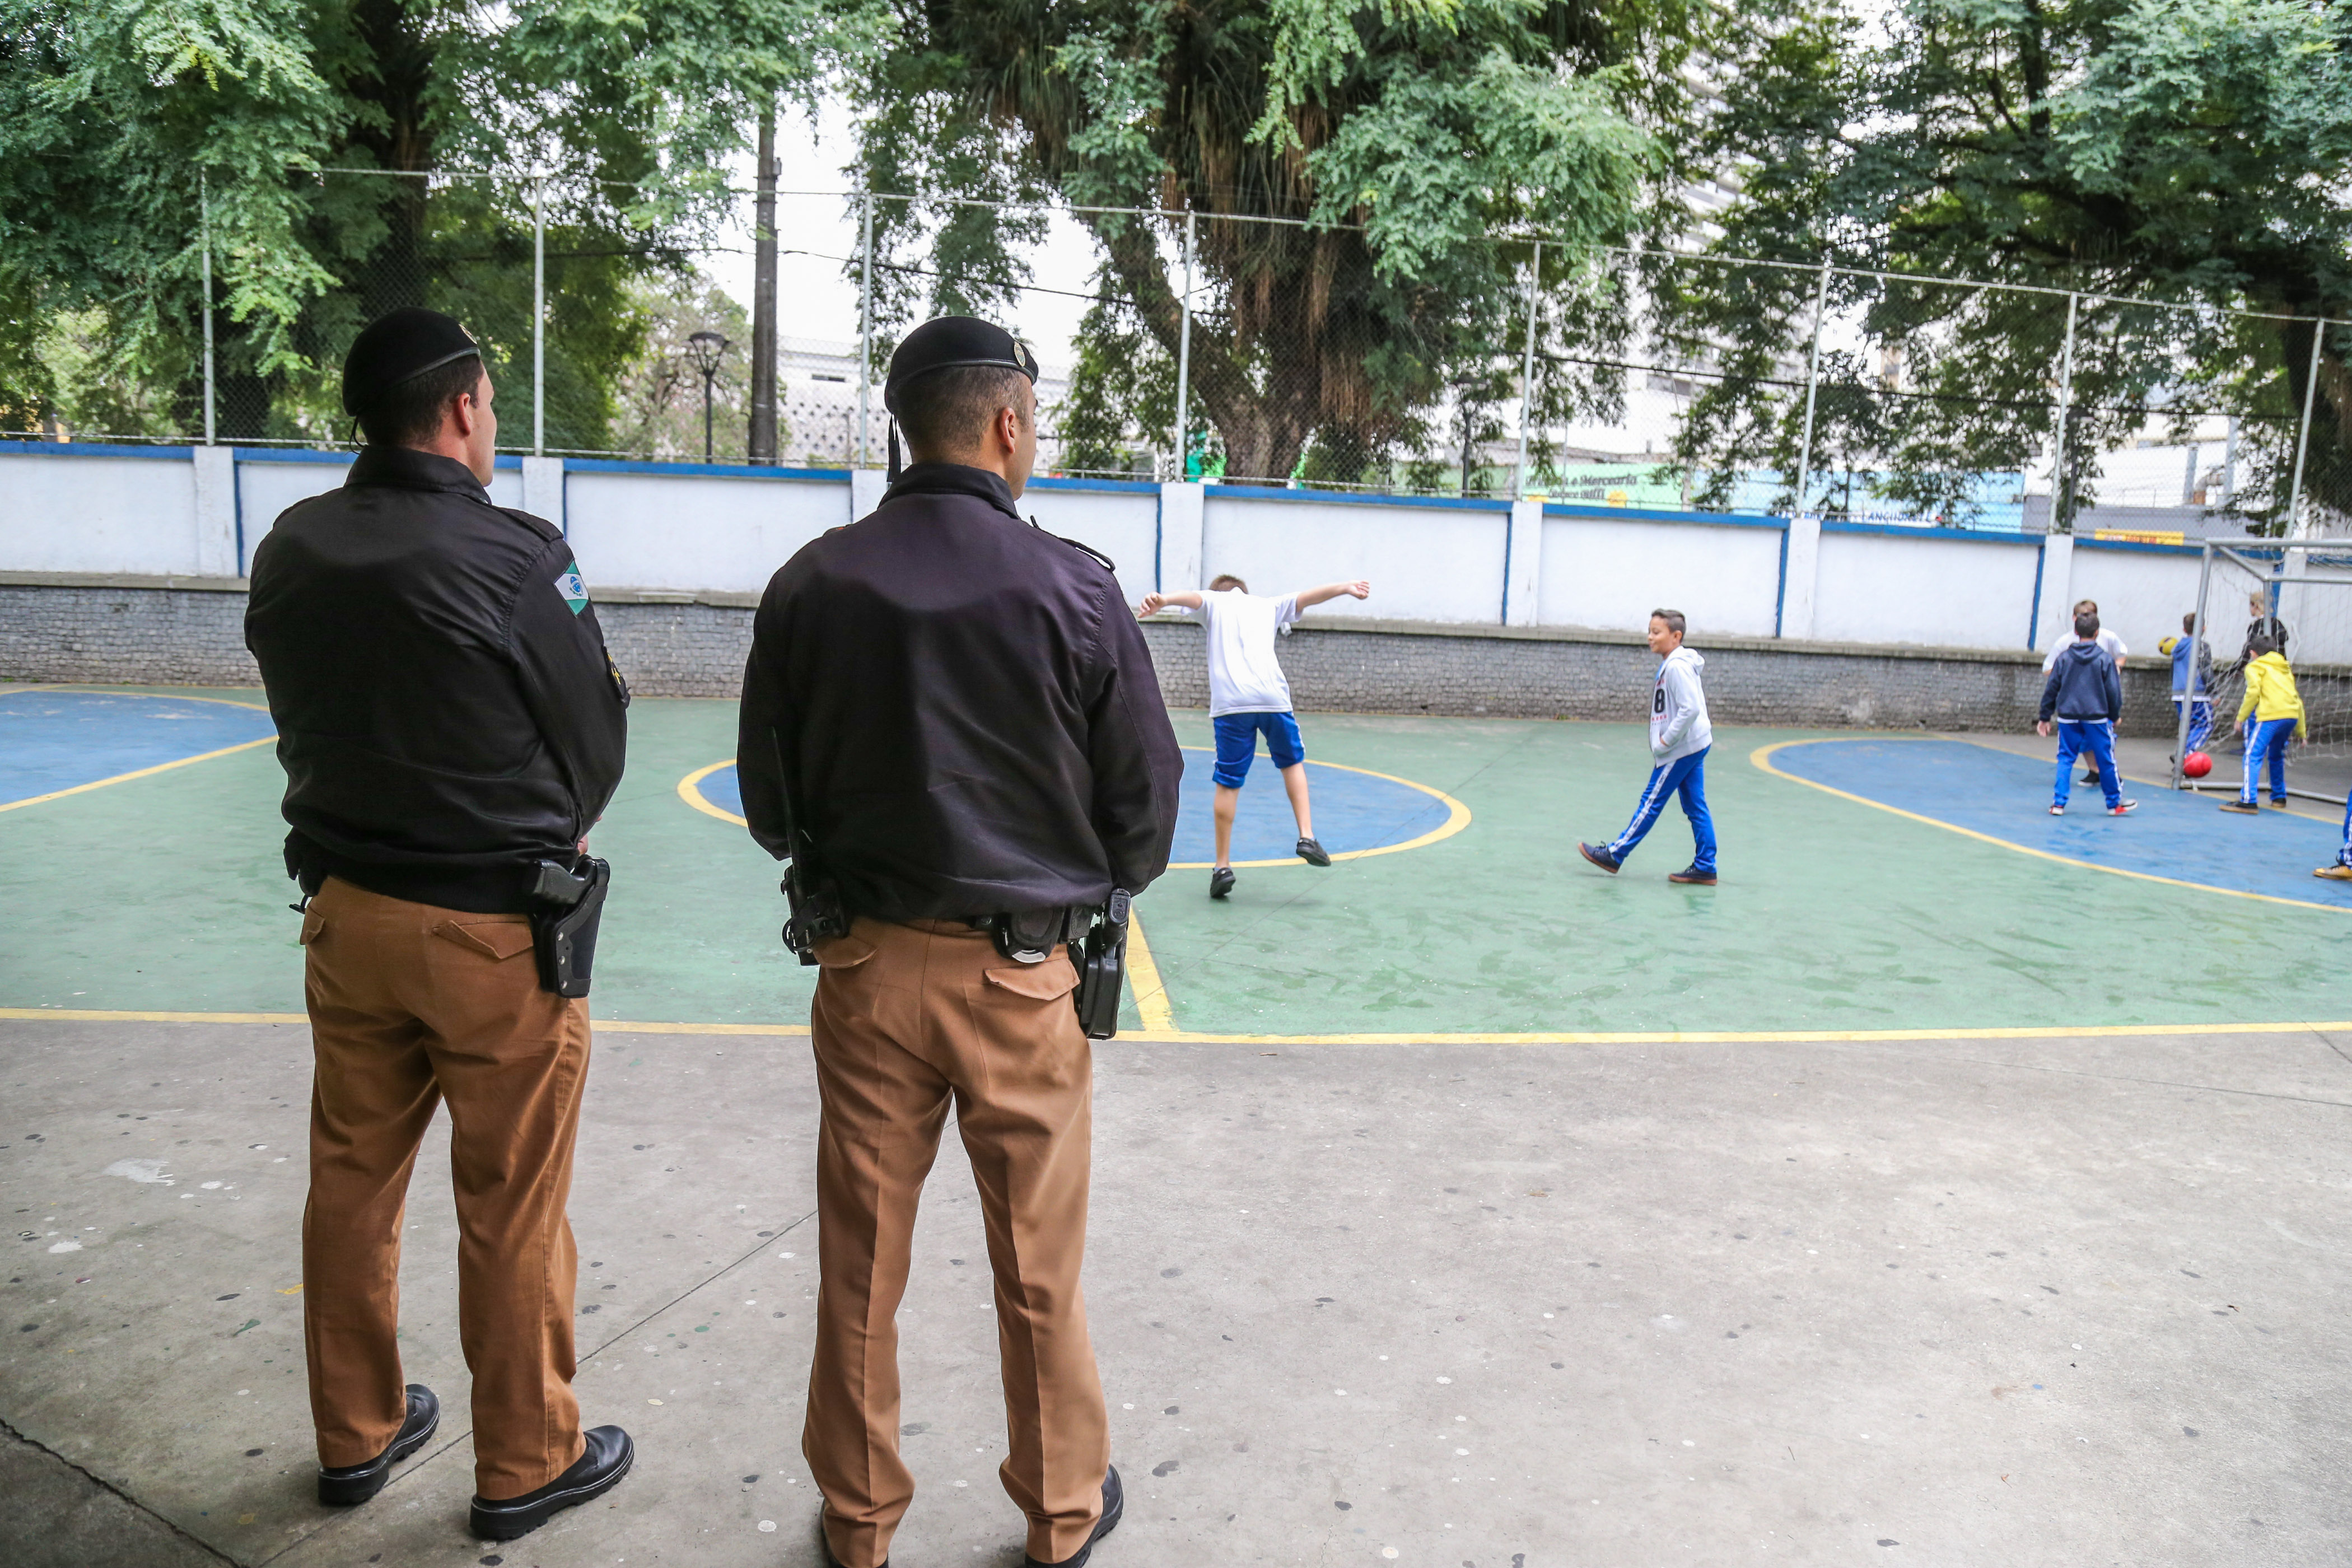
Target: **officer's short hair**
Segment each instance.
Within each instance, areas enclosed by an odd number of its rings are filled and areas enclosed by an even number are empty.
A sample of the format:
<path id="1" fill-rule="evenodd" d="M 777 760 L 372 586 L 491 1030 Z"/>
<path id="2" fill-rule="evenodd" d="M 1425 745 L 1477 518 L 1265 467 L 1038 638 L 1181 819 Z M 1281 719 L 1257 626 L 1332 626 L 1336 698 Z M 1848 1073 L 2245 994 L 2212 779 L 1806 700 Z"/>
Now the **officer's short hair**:
<path id="1" fill-rule="evenodd" d="M 2074 619 L 2074 628 L 2077 637 L 2083 639 L 2095 638 L 2101 628 L 2100 616 L 2094 611 L 2078 611 Z"/>
<path id="2" fill-rule="evenodd" d="M 1670 631 L 1679 637 L 1686 634 L 1686 618 L 1683 613 L 1675 609 L 1659 608 L 1651 613 L 1651 619 L 1663 621 Z"/>
<path id="3" fill-rule="evenodd" d="M 368 443 L 383 446 L 417 446 L 433 438 L 439 429 L 444 410 L 461 395 L 478 393 L 487 371 L 480 357 L 468 356 L 428 371 L 389 387 L 375 396 L 357 417 Z"/>
<path id="4" fill-rule="evenodd" d="M 1019 416 L 1024 406 L 1018 391 L 1029 382 L 1020 371 L 992 365 L 954 366 L 924 375 L 899 391 L 898 422 L 911 449 L 919 456 L 961 451 L 976 444 L 979 433 L 1001 408 L 1013 408 Z"/>
<path id="5" fill-rule="evenodd" d="M 1210 587 L 1211 592 L 1222 592 L 1231 590 L 1237 590 L 1246 594 L 1248 590 L 1245 582 L 1239 577 L 1232 574 L 1219 574 L 1211 581 Z"/>

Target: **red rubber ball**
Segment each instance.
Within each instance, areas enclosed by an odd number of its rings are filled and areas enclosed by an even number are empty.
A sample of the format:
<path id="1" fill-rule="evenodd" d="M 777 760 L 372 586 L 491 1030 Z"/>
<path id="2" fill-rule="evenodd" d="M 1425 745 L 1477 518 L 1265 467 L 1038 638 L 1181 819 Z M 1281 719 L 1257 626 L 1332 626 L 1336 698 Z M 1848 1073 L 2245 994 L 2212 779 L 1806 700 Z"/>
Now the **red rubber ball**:
<path id="1" fill-rule="evenodd" d="M 2201 778 L 2210 773 L 2213 762 L 2209 753 L 2200 751 L 2188 752 L 2182 760 L 2181 768 L 2184 775 L 2190 778 Z"/>

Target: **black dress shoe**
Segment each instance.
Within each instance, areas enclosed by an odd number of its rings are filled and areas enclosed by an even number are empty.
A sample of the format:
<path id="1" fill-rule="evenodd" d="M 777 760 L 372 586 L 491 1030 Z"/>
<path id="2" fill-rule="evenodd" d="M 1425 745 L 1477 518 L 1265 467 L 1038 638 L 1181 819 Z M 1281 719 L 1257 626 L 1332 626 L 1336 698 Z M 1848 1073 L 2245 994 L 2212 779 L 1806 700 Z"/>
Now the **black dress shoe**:
<path id="1" fill-rule="evenodd" d="M 628 1472 L 634 1458 L 633 1442 L 622 1428 L 608 1425 L 585 1431 L 583 1455 L 555 1480 L 520 1497 L 492 1501 L 477 1495 L 472 1500 L 470 1521 L 472 1534 L 482 1540 L 511 1541 L 534 1531 L 562 1510 L 585 1503 L 611 1489 Z"/>
<path id="2" fill-rule="evenodd" d="M 1234 873 L 1230 867 L 1213 867 L 1210 885 L 1210 895 L 1213 899 L 1223 900 L 1229 895 L 1235 882 Z"/>
<path id="3" fill-rule="evenodd" d="M 1108 1468 L 1103 1487 L 1103 1507 L 1101 1516 L 1087 1540 L 1075 1554 L 1057 1564 L 1046 1564 L 1024 1555 L 1024 1568 L 1082 1568 L 1087 1562 L 1096 1543 L 1116 1528 L 1123 1514 L 1123 1489 L 1115 1466 Z"/>
<path id="4" fill-rule="evenodd" d="M 412 1384 L 406 1387 L 406 1411 L 403 1425 L 391 1444 L 374 1459 L 361 1466 L 340 1468 L 320 1467 L 318 1484 L 319 1501 L 328 1506 L 352 1506 L 365 1502 L 378 1493 L 388 1481 L 391 1467 L 423 1447 L 436 1432 L 440 1413 L 436 1396 L 425 1385 Z"/>
<path id="5" fill-rule="evenodd" d="M 1313 867 L 1328 867 L 1332 864 L 1331 858 L 1317 839 L 1310 837 L 1298 838 L 1295 850 L 1297 857 Z"/>

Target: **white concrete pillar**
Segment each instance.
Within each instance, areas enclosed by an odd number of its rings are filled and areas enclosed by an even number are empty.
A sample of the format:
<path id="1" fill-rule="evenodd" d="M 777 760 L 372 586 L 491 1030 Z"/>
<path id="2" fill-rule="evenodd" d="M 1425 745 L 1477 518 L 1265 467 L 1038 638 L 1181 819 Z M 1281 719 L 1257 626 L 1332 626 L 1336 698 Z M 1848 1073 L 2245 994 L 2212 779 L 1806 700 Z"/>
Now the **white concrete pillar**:
<path id="1" fill-rule="evenodd" d="M 1784 542 L 1778 635 L 1784 639 L 1807 640 L 1814 637 L 1821 521 L 1817 515 L 1801 514 L 1790 517 Z"/>
<path id="2" fill-rule="evenodd" d="M 522 510 L 547 521 L 567 534 L 563 458 L 526 455 L 521 459 L 522 483 Z"/>
<path id="3" fill-rule="evenodd" d="M 1205 485 L 1200 482 L 1171 481 L 1160 486 L 1160 545 L 1155 591 L 1165 593 L 1194 592 L 1204 585 Z"/>
<path id="4" fill-rule="evenodd" d="M 886 470 L 876 468 L 851 468 L 850 473 L 849 522 L 858 521 L 870 515 L 878 506 L 887 488 Z"/>
<path id="5" fill-rule="evenodd" d="M 2033 616 L 2032 648 L 2045 652 L 2070 641 L 2073 636 L 2071 610 L 2075 597 L 2072 584 L 2072 555 L 2075 542 L 2071 534 L 2050 534 L 2044 536 L 2038 581 L 2038 598 Z"/>
<path id="6" fill-rule="evenodd" d="M 1542 546 L 1544 527 L 1543 502 L 1540 499 L 1522 499 L 1512 502 L 1507 555 L 1503 623 L 1509 626 L 1532 626 L 1538 623 Z"/>
<path id="7" fill-rule="evenodd" d="M 243 575 L 243 563 L 239 562 L 237 494 L 234 447 L 224 445 L 193 447 L 196 575 L 235 578 Z"/>

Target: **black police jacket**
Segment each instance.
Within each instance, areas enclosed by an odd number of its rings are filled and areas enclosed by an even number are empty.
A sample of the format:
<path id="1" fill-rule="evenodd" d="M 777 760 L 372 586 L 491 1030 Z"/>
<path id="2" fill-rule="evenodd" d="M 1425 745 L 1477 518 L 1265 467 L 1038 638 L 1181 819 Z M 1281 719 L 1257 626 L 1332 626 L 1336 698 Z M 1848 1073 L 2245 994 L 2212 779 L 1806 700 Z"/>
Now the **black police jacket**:
<path id="1" fill-rule="evenodd" d="M 568 542 L 546 521 L 496 504 L 461 462 L 407 448 L 369 447 L 360 454 L 342 487 L 288 508 L 254 552 L 245 638 L 261 668 L 285 773 L 289 868 L 337 876 L 384 895 L 478 912 L 522 912 L 530 862 L 570 856 L 611 799 L 624 771 L 628 692 L 608 653 Z"/>
<path id="2" fill-rule="evenodd" d="M 814 841 L 813 868 L 832 879 L 851 912 L 887 920 L 957 918 L 1101 904 L 1114 885 L 1139 892 L 1167 868 L 1182 763 L 1143 637 L 1111 572 L 1098 557 L 1022 521 L 1001 476 L 957 464 L 914 464 L 868 518 L 809 542 L 772 577 L 757 616 L 741 702 L 738 774 L 751 834 L 778 859 L 790 856 L 784 784 L 800 828 Z"/>

